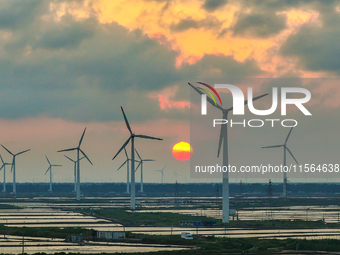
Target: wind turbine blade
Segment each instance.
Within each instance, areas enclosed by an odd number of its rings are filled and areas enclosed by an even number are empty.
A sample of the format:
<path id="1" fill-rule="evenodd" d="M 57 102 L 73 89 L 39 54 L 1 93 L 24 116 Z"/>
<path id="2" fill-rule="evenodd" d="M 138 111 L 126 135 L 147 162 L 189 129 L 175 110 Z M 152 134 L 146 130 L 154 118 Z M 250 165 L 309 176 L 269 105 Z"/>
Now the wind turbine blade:
<path id="1" fill-rule="evenodd" d="M 121 169 L 128 161 L 128 159 L 125 161 L 124 162 L 117 170 L 117 171 Z"/>
<path id="2" fill-rule="evenodd" d="M 79 160 L 79 161 L 85 158 L 86 157 L 81 157 Z"/>
<path id="3" fill-rule="evenodd" d="M 161 171 L 165 171 L 164 170 L 166 166 L 166 163 L 165 165 Z"/>
<path id="4" fill-rule="evenodd" d="M 16 156 L 24 153 L 30 151 L 30 149 L 26 149 L 28 150 L 22 151 L 20 152 L 15 155 Z"/>
<path id="5" fill-rule="evenodd" d="M 85 151 L 83 151 L 79 148 L 80 151 L 84 156 L 91 164 L 92 166 L 93 164 L 91 161 L 84 152 Z"/>
<path id="6" fill-rule="evenodd" d="M 142 159 L 139 154 L 137 150 L 135 149 L 136 152 L 140 160 L 142 160 Z"/>
<path id="7" fill-rule="evenodd" d="M 65 155 L 64 155 L 66 158 L 73 162 L 77 162 L 76 161 L 72 159 Z"/>
<path id="8" fill-rule="evenodd" d="M 252 101 L 255 101 L 269 94 L 267 93 L 256 97 L 253 97 Z M 245 100 L 244 103 L 245 106 L 248 102 L 248 100 Z"/>
<path id="9" fill-rule="evenodd" d="M 71 151 L 78 149 L 76 148 L 69 148 L 71 149 L 67 149 L 56 151 L 58 152 Z"/>
<path id="10" fill-rule="evenodd" d="M 124 118 L 126 125 L 131 135 L 133 134 L 130 126 L 124 111 L 122 105 L 121 108 Z"/>
<path id="11" fill-rule="evenodd" d="M 129 159 L 126 148 L 124 146 L 124 151 L 127 159 Z"/>
<path id="12" fill-rule="evenodd" d="M 129 142 L 131 138 L 131 135 L 127 140 L 122 146 L 113 158 L 112 160 L 114 160 L 118 154 L 122 151 Z"/>
<path id="13" fill-rule="evenodd" d="M 14 156 L 14 154 L 7 149 L 7 148 L 2 145 L 1 145 L 7 152 Z"/>
<path id="14" fill-rule="evenodd" d="M 273 145 L 275 146 L 270 146 L 260 147 L 263 148 L 275 148 L 285 146 L 283 145 Z"/>
<path id="15" fill-rule="evenodd" d="M 142 161 L 155 161 L 157 160 L 149 159 L 145 159 L 145 160 Z"/>
<path id="16" fill-rule="evenodd" d="M 289 149 L 288 147 L 285 147 L 289 153 L 295 161 L 298 165 L 299 163 L 298 162 L 292 153 Z"/>
<path id="17" fill-rule="evenodd" d="M 151 136 L 141 135 L 135 135 L 135 137 L 143 138 L 148 139 L 162 140 L 164 139 L 152 137 Z"/>
<path id="18" fill-rule="evenodd" d="M 51 169 L 51 165 L 47 170 L 44 175 L 48 174 L 46 173 Z"/>
<path id="19" fill-rule="evenodd" d="M 224 129 L 224 125 L 221 125 L 220 134 L 218 149 L 218 152 L 217 157 L 219 157 L 221 149 L 221 146 L 224 139 L 224 134 L 223 136 Z"/>
<path id="20" fill-rule="evenodd" d="M 285 143 L 286 144 L 289 138 L 292 131 L 293 127 L 292 127 L 289 132 L 286 138 Z"/>
<path id="21" fill-rule="evenodd" d="M 80 140 L 79 143 L 78 147 L 80 147 L 81 144 L 85 134 L 86 128 L 85 126 L 85 128 L 82 135 Z"/>
<path id="22" fill-rule="evenodd" d="M 45 155 L 46 158 L 48 163 L 49 163 L 50 166 L 51 164 L 47 156 Z"/>
<path id="23" fill-rule="evenodd" d="M 0 158 L 3 164 L 5 164 L 5 162 L 3 160 L 2 156 L 0 154 Z"/>
<path id="24" fill-rule="evenodd" d="M 63 165 L 53 165 L 51 166 L 61 167 Z"/>
<path id="25" fill-rule="evenodd" d="M 0 172 L 3 167 L 4 169 L 5 164 L 3 164 L 0 169 Z"/>
<path id="26" fill-rule="evenodd" d="M 135 172 L 136 172 L 142 163 L 142 162 L 141 160 L 135 170 Z"/>
<path id="27" fill-rule="evenodd" d="M 223 111 L 224 110 L 221 106 L 217 104 L 216 106 L 215 103 L 210 97 L 207 97 L 207 101 L 213 106 Z M 197 89 L 196 87 L 189 83 L 188 83 L 193 89 L 201 95 L 204 94 L 201 90 Z"/>

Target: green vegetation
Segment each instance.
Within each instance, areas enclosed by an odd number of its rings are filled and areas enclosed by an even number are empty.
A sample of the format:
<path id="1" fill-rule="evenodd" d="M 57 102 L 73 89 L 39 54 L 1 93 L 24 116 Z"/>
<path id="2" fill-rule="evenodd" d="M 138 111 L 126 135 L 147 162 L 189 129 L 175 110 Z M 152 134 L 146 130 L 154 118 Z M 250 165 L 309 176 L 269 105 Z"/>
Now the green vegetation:
<path id="1" fill-rule="evenodd" d="M 337 223 L 326 223 L 320 220 L 318 221 L 307 221 L 295 219 L 296 220 L 271 220 L 259 221 L 255 220 L 249 221 L 231 221 L 227 224 L 224 224 L 225 226 L 230 227 L 251 228 L 268 229 L 273 229 L 306 228 L 339 228 L 339 224 Z"/>
<path id="2" fill-rule="evenodd" d="M 81 213 L 94 215 L 97 217 L 102 218 L 109 219 L 113 221 L 118 222 L 126 226 L 178 226 L 180 220 L 197 220 L 195 221 L 203 220 L 207 220 L 216 221 L 216 219 L 204 216 L 196 216 L 184 215 L 179 213 L 161 212 L 129 212 L 124 209 L 116 208 L 106 208 L 104 209 L 96 209 L 98 210 L 84 209 L 78 211 Z"/>
<path id="3" fill-rule="evenodd" d="M 21 207 L 16 206 L 8 204 L 0 204 L 0 210 L 3 209 L 20 209 Z"/>
<path id="4" fill-rule="evenodd" d="M 89 239 L 91 236 L 91 230 L 80 228 L 41 228 L 19 227 L 9 227 L 2 225 L 0 225 L 0 235 L 9 235 L 24 236 L 37 237 L 58 238 L 65 238 L 70 235 L 83 235 L 85 239 Z"/>
<path id="5" fill-rule="evenodd" d="M 127 255 L 138 254 L 160 255 L 177 254 L 258 254 L 306 254 L 302 251 L 309 251 L 308 255 L 313 253 L 310 252 L 314 250 L 317 255 L 316 251 L 335 252 L 340 250 L 340 240 L 329 239 L 317 240 L 293 239 L 283 239 L 285 240 L 269 239 L 243 238 L 216 238 L 212 236 L 209 236 L 203 239 L 193 240 L 181 240 L 176 236 L 148 236 L 143 239 L 145 243 L 158 243 L 158 242 L 170 244 L 185 244 L 198 245 L 199 249 L 195 249 L 195 246 L 187 246 L 193 249 L 171 251 L 167 251 L 144 253 L 123 253 Z M 81 253 L 67 253 L 70 255 L 78 255 Z M 60 253 L 55 253 L 55 255 L 66 255 L 62 252 Z M 36 253 L 36 255 L 45 255 L 45 253 Z M 105 253 L 109 255 L 113 253 Z"/>

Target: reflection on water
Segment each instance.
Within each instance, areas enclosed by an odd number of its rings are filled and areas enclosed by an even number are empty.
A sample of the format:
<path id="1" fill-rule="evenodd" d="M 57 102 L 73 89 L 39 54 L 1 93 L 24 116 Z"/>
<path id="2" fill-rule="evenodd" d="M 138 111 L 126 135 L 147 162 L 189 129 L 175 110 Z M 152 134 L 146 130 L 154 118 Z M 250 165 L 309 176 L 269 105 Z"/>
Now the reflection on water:
<path id="1" fill-rule="evenodd" d="M 176 246 L 156 244 L 154 245 L 147 245 L 131 243 L 119 243 L 107 242 L 103 243 L 95 242 L 89 242 L 84 245 L 86 246 L 80 246 L 75 243 L 66 243 L 61 239 L 57 239 L 33 237 L 26 237 L 24 240 L 24 253 L 30 254 L 40 252 L 50 253 L 61 252 L 69 253 L 72 252 L 86 253 L 121 252 L 151 252 L 172 250 L 172 251 L 176 250 L 185 249 L 181 246 Z M 0 249 L 1 253 L 17 254 L 22 253 L 23 246 L 22 243 L 23 239 L 19 236 L 8 236 L 0 238 Z"/>
<path id="2" fill-rule="evenodd" d="M 253 208 L 241 209 L 237 211 L 237 216 L 235 216 L 235 220 L 238 215 L 238 220 L 297 220 L 316 221 L 320 220 L 329 223 L 340 223 L 340 207 L 332 205 L 333 206 L 301 206 L 279 207 L 271 207 Z M 165 212 L 178 213 L 186 215 L 201 216 L 206 216 L 211 217 L 217 219 L 222 219 L 222 210 L 202 209 L 166 210 L 156 210 L 141 210 L 136 212 Z"/>
<path id="3" fill-rule="evenodd" d="M 0 210 L 0 224 L 19 227 L 25 226 L 41 228 L 42 227 L 81 227 L 89 229 L 110 231 L 125 231 L 155 235 L 180 235 L 181 232 L 189 232 L 193 234 L 206 235 L 212 235 L 232 237 L 287 238 L 292 237 L 297 238 L 316 239 L 327 238 L 340 239 L 340 229 L 281 229 L 261 230 L 255 229 L 223 228 L 219 227 L 213 228 L 159 227 L 125 227 L 107 220 L 68 211 L 64 211 L 58 207 L 48 208 L 50 204 L 40 203 L 17 203 L 18 206 L 29 206 L 22 209 L 12 209 Z M 339 222 L 339 218 L 340 206 L 290 206 L 288 207 L 275 207 L 249 208 L 238 210 L 236 218 L 240 220 L 306 220 L 311 221 L 322 220 L 329 223 L 334 222 Z M 66 244 L 60 240 L 53 240 L 54 247 L 48 247 L 48 252 L 61 252 L 63 251 L 88 253 L 96 251 L 96 253 L 117 251 L 120 252 L 135 252 L 136 247 L 105 247 L 95 248 L 96 244 L 92 243 L 91 246 L 81 247 L 75 246 L 71 244 Z M 221 210 L 189 209 L 182 209 L 178 210 L 168 209 L 150 209 L 144 210 L 140 209 L 136 212 L 169 212 L 182 214 L 185 221 L 185 215 L 208 216 L 217 219 L 221 219 Z M 1 252 L 16 253 L 21 252 L 20 247 L 3 247 L 10 241 L 7 239 L 0 239 Z M 11 237 L 11 245 L 20 245 L 21 242 L 20 237 Z M 51 240 L 39 238 L 34 240 L 40 244 L 50 244 Z M 38 252 L 39 247 L 28 247 L 28 253 Z M 73 203 L 72 205 L 87 207 L 87 204 L 79 203 L 80 204 Z M 26 238 L 28 243 L 34 241 L 32 238 Z M 149 251 L 156 251 L 152 246 Z"/>

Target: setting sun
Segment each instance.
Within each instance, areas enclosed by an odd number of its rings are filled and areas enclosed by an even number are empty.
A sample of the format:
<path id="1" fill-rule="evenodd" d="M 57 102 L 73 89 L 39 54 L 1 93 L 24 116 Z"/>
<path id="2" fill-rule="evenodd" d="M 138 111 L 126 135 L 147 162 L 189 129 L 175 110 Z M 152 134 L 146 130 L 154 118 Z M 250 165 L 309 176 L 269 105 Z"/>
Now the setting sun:
<path id="1" fill-rule="evenodd" d="M 173 156 L 178 160 L 182 161 L 186 161 L 186 160 L 190 159 L 191 156 L 193 152 L 193 150 L 190 144 L 186 142 L 181 141 L 173 146 L 172 151 Z"/>

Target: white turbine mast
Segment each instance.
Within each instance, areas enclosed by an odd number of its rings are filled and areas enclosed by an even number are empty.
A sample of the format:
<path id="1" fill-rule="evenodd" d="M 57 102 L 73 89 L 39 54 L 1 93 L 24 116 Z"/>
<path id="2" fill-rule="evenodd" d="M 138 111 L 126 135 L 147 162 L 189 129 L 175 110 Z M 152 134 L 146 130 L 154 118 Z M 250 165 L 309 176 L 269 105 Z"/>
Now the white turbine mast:
<path id="1" fill-rule="evenodd" d="M 136 172 L 140 166 L 141 168 L 141 177 L 140 188 L 140 192 L 144 192 L 143 189 L 143 163 L 146 162 L 156 161 L 152 159 L 142 159 L 140 156 L 140 155 L 136 149 L 135 150 L 140 160 L 138 165 L 136 169 Z"/>
<path id="2" fill-rule="evenodd" d="M 161 173 L 161 181 L 162 185 L 164 182 L 164 178 L 165 174 L 164 176 L 164 170 L 166 166 L 166 165 L 160 170 L 154 170 Z"/>
<path id="3" fill-rule="evenodd" d="M 13 171 L 13 194 L 16 195 L 16 163 L 15 165 L 16 161 L 16 156 L 17 156 L 24 153 L 28 151 L 30 151 L 30 149 L 25 150 L 20 152 L 16 154 L 14 154 L 5 147 L 2 145 L 1 145 L 5 150 L 13 156 L 11 171 L 12 173 Z"/>
<path id="4" fill-rule="evenodd" d="M 60 152 L 71 151 L 76 150 L 77 152 L 77 179 L 76 196 L 77 200 L 80 200 L 80 153 L 88 160 L 91 165 L 93 165 L 91 161 L 80 147 L 81 145 L 85 134 L 86 128 L 85 128 L 81 137 L 79 143 L 78 147 L 67 149 L 57 151 Z"/>
<path id="5" fill-rule="evenodd" d="M 2 165 L 0 169 L 0 172 L 3 168 L 4 169 L 3 180 L 3 188 L 2 192 L 4 192 L 5 194 L 6 190 L 6 165 L 11 165 L 11 163 L 5 163 L 1 155 L 0 156 L 0 160 L 1 158 Z"/>
<path id="6" fill-rule="evenodd" d="M 283 162 L 283 166 L 285 169 L 286 165 L 286 154 L 287 150 L 288 152 L 297 164 L 299 164 L 298 162 L 290 150 L 287 146 L 287 143 L 293 129 L 293 127 L 292 127 L 289 132 L 285 140 L 285 143 L 280 145 L 276 145 L 270 146 L 260 147 L 263 148 L 276 148 L 283 147 L 284 149 Z M 287 198 L 287 174 L 284 170 L 283 173 L 283 197 Z"/>
<path id="7" fill-rule="evenodd" d="M 162 140 L 164 139 L 143 135 L 137 135 L 133 133 L 130 126 L 122 106 L 121 108 L 128 131 L 129 129 L 130 136 L 118 151 L 112 160 L 114 160 L 118 155 L 127 145 L 131 140 L 131 200 L 130 205 L 132 210 L 136 209 L 135 208 L 135 159 L 135 154 L 134 139 L 137 138 L 151 139 L 158 140 Z"/>
<path id="8" fill-rule="evenodd" d="M 129 164 L 131 160 L 129 157 L 125 147 L 124 146 L 124 151 L 127 159 L 124 162 L 117 170 L 117 171 L 121 169 L 126 163 L 127 167 L 127 176 L 126 189 L 127 189 L 126 193 L 129 194 L 130 192 L 130 173 L 129 175 L 130 171 L 130 164 Z"/>
<path id="9" fill-rule="evenodd" d="M 223 179 L 222 202 L 222 223 L 229 223 L 229 176 L 228 172 L 223 172 Z M 228 136 L 227 129 L 228 131 L 227 125 L 221 125 L 219 142 L 218 149 L 218 158 L 221 150 L 222 143 L 223 141 L 223 166 L 228 167 L 229 163 L 228 154 Z M 222 118 L 226 120 L 228 119 L 228 113 L 233 110 L 233 107 L 227 108 L 226 109 L 221 106 L 217 104 L 209 97 L 207 97 L 207 101 L 213 106 L 222 111 Z M 188 83 L 195 91 L 201 95 L 205 93 L 191 84 Z M 269 93 L 252 98 L 252 102 L 253 101 L 257 100 L 267 95 Z M 248 100 L 244 100 L 244 105 L 248 104 Z M 207 85 L 206 84 L 198 82 L 201 84 Z"/>
<path id="10" fill-rule="evenodd" d="M 53 175 L 52 171 L 52 167 L 61 167 L 62 165 L 51 164 L 47 156 L 45 155 L 47 161 L 49 165 L 49 166 L 46 172 L 45 173 L 46 176 L 47 172 L 50 172 L 50 183 L 49 192 L 52 192 L 52 179 Z"/>
<path id="11" fill-rule="evenodd" d="M 77 188 L 76 189 L 77 185 L 77 160 L 74 160 L 69 157 L 65 155 L 64 155 L 65 157 L 74 163 L 74 192 L 76 192 Z M 81 160 L 85 158 L 86 157 L 82 157 L 82 158 L 79 159 Z"/>

